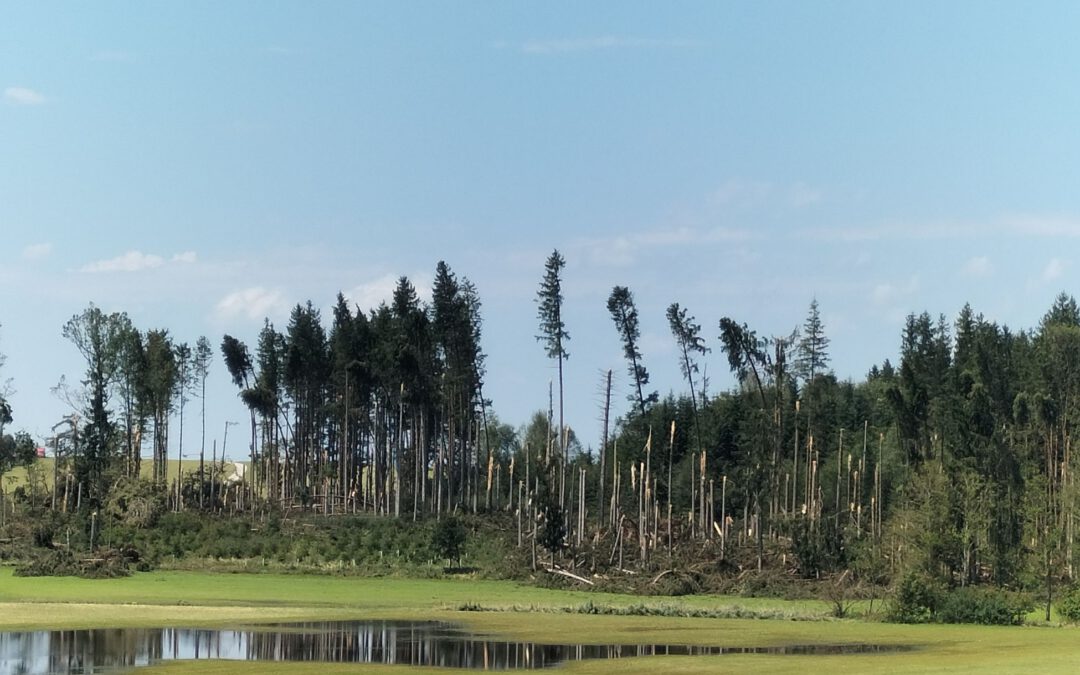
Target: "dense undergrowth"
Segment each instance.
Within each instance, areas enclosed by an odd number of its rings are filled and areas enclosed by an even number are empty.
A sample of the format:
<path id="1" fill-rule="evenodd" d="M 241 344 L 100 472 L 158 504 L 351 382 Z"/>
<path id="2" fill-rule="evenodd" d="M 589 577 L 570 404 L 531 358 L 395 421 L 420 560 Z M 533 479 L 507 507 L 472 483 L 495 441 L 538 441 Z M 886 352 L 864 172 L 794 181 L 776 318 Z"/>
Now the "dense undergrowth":
<path id="1" fill-rule="evenodd" d="M 289 517 L 274 513 L 258 518 L 183 512 L 161 514 L 152 525 L 107 521 L 99 526 L 96 518 L 44 511 L 4 526 L 6 546 L 0 550 L 0 557 L 16 563 L 18 574 L 41 575 L 117 576 L 126 568 L 145 570 L 157 568 L 247 571 L 296 571 L 345 574 L 427 576 L 445 574 L 449 560 L 440 556 L 435 533 L 440 521 L 428 519 L 415 522 L 362 515 L 325 517 L 302 513 Z M 499 534 L 499 519 L 462 517 L 464 548 L 452 571 L 467 571 L 486 578 L 518 577 L 523 566 L 509 563 L 521 554 Z M 90 564 L 103 559 L 116 560 L 104 573 L 100 564 Z"/>
<path id="2" fill-rule="evenodd" d="M 180 569 L 231 572 L 289 572 L 345 575 L 431 577 L 460 572 L 481 578 L 516 579 L 547 587 L 587 587 L 574 576 L 588 579 L 592 590 L 665 597 L 709 593 L 754 597 L 825 600 L 832 608 L 831 617 L 847 618 L 856 602 L 888 596 L 882 618 L 903 623 L 935 622 L 939 623 L 1020 624 L 1034 605 L 1031 595 L 988 587 L 947 588 L 915 574 L 903 577 L 891 588 L 845 577 L 813 579 L 791 573 L 782 563 L 790 559 L 783 550 L 767 551 L 765 559 L 773 563 L 757 572 L 753 550 L 732 549 L 723 554 L 706 543 L 656 552 L 648 562 L 631 570 L 610 563 L 611 542 L 598 537 L 558 556 L 555 571 L 545 569 L 546 556 L 534 561 L 530 546 L 517 547 L 516 521 L 504 513 L 452 517 L 463 540 L 455 567 L 440 546 L 447 530 L 435 534 L 448 517 L 411 520 L 361 515 L 323 516 L 310 513 L 285 514 L 270 512 L 260 517 L 218 515 L 190 512 L 163 512 L 149 522 L 42 511 L 8 518 L 4 524 L 0 557 L 16 565 L 16 574 L 27 576 L 72 575 L 98 578 L 121 576 L 133 570 Z M 1060 605 L 1064 620 L 1077 621 L 1080 593 L 1064 593 Z M 624 613 L 631 610 L 588 604 L 574 610 L 585 613 Z M 733 607 L 722 616 L 743 618 L 760 612 Z M 766 618 L 794 618 L 785 614 Z"/>

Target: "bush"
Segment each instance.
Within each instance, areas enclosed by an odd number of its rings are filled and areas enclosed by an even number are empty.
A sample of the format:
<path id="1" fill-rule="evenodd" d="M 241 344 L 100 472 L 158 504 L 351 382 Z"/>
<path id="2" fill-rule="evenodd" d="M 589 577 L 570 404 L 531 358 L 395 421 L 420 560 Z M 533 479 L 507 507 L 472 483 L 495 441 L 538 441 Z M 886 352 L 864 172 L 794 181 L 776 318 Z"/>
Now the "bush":
<path id="1" fill-rule="evenodd" d="M 1063 619 L 1070 623 L 1080 623 L 1080 585 L 1070 589 L 1056 604 L 1057 609 Z"/>
<path id="2" fill-rule="evenodd" d="M 432 548 L 442 557 L 448 559 L 451 566 L 459 562 L 466 542 L 466 530 L 460 519 L 454 516 L 447 516 L 439 521 L 434 528 L 432 536 Z"/>
<path id="3" fill-rule="evenodd" d="M 935 582 L 915 573 L 910 573 L 901 579 L 891 600 L 890 607 L 887 613 L 888 620 L 900 623 L 923 623 L 932 621 L 945 593 L 945 589 Z"/>
<path id="4" fill-rule="evenodd" d="M 936 616 L 936 620 L 945 623 L 967 623 L 987 625 L 1021 625 L 1026 614 L 1033 608 L 1034 604 L 1030 597 L 1023 594 L 1010 593 L 1001 589 L 991 588 L 965 587 L 953 591 L 945 595 Z"/>
<path id="5" fill-rule="evenodd" d="M 1035 605 L 1030 596 L 1020 593 L 1012 593 L 998 588 L 965 587 L 947 591 L 938 583 L 917 574 L 909 574 L 900 581 L 892 600 L 887 616 L 887 620 L 903 623 L 962 623 L 988 625 L 1021 625 L 1025 616 Z"/>

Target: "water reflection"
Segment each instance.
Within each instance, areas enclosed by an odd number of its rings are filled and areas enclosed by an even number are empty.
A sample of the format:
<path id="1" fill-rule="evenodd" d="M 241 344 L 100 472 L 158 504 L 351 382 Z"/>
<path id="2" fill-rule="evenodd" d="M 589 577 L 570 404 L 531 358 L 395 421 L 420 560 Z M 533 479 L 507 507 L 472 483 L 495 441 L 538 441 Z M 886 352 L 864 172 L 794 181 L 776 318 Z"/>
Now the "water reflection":
<path id="1" fill-rule="evenodd" d="M 862 653 L 899 650 L 905 647 L 864 644 L 844 645 L 793 645 L 778 647 L 726 647 L 670 645 L 558 645 L 502 641 L 472 634 L 451 625 L 435 622 L 353 621 L 278 624 L 215 629 L 160 628 L 67 630 L 0 633 L 0 672 L 23 674 L 52 673 L 97 673 L 148 665 L 162 661 L 201 659 L 401 664 L 489 670 L 534 669 L 554 666 L 568 660 L 632 657 L 654 655 L 705 655 L 761 653 L 798 654 Z"/>

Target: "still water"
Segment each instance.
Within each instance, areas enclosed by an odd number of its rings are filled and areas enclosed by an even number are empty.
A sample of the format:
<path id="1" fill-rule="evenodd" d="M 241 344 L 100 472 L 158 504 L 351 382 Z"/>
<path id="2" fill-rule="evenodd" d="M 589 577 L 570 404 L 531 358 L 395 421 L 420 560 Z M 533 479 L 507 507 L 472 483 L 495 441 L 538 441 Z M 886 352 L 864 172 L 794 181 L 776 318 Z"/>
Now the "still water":
<path id="1" fill-rule="evenodd" d="M 587 645 L 510 642 L 473 634 L 452 625 L 435 622 L 368 621 L 273 624 L 227 628 L 140 628 L 36 631 L 0 633 L 0 673 L 25 674 L 54 673 L 106 673 L 173 660 L 209 659 L 232 660 L 402 664 L 485 670 L 533 669 L 551 667 L 570 660 L 663 655 L 703 655 L 760 653 L 807 654 L 864 653 L 907 649 L 903 647 L 865 644 L 831 645 L 793 645 L 778 647 L 734 647 L 666 645 Z"/>

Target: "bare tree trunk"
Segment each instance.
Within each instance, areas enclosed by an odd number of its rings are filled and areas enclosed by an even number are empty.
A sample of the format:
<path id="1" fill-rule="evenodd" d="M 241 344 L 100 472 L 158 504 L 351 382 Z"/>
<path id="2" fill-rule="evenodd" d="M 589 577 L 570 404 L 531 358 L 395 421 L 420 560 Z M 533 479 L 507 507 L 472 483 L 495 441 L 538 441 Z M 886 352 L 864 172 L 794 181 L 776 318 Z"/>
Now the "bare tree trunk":
<path id="1" fill-rule="evenodd" d="M 605 399 L 603 417 L 603 429 L 602 442 L 600 454 L 599 491 L 597 524 L 598 530 L 603 529 L 606 462 L 606 450 L 608 442 L 609 424 L 610 404 L 612 381 L 612 371 L 609 369 L 606 374 Z"/>

